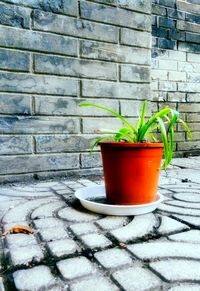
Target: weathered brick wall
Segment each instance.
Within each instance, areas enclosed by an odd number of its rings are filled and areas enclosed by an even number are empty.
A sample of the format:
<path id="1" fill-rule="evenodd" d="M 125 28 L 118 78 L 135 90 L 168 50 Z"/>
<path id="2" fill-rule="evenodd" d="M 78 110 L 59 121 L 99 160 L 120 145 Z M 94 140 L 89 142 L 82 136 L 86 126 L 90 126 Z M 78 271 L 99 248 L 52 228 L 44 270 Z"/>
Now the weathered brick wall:
<path id="1" fill-rule="evenodd" d="M 180 156 L 194 155 L 200 153 L 200 4 L 199 0 L 190 0 L 186 1 L 176 0 L 155 0 L 152 5 L 152 32 L 153 38 L 152 43 L 153 47 L 152 52 L 152 98 L 160 109 L 167 104 L 175 108 L 181 112 L 183 118 L 187 120 L 193 133 L 193 141 L 188 141 L 185 134 L 180 127 L 177 128 L 178 132 L 177 135 L 176 154 Z"/>
<path id="2" fill-rule="evenodd" d="M 137 114 L 136 105 L 140 105 L 142 100 L 150 97 L 150 69 L 151 57 L 150 53 L 151 41 L 151 0 L 136 1 L 102 0 L 91 1 L 63 0 L 42 1 L 38 0 L 27 1 L 23 0 L 0 1 L 0 146 L 0 181 L 8 181 L 23 180 L 27 178 L 48 177 L 60 175 L 97 173 L 100 165 L 99 153 L 89 157 L 88 150 L 94 137 L 96 128 L 116 127 L 117 121 L 104 112 L 92 109 L 80 109 L 77 105 L 84 101 L 94 102 L 110 107 L 126 116 L 131 118 Z"/>

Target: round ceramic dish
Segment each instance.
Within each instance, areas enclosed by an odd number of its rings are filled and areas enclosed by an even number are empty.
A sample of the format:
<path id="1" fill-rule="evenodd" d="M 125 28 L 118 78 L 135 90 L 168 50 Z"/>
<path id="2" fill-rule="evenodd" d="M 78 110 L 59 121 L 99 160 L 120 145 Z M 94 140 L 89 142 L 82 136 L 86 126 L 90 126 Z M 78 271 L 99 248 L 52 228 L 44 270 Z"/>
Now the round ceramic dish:
<path id="1" fill-rule="evenodd" d="M 98 186 L 92 186 L 86 187 L 79 189 L 75 192 L 75 196 L 79 199 L 83 207 L 93 212 L 108 215 L 126 216 L 139 215 L 151 212 L 155 210 L 158 206 L 164 199 L 164 197 L 159 193 L 158 193 L 156 201 L 152 202 L 152 203 L 136 205 L 115 205 L 107 204 L 103 202 L 100 201 L 104 200 L 105 201 L 106 196 L 105 191 L 105 187 L 101 185 L 96 185 Z"/>

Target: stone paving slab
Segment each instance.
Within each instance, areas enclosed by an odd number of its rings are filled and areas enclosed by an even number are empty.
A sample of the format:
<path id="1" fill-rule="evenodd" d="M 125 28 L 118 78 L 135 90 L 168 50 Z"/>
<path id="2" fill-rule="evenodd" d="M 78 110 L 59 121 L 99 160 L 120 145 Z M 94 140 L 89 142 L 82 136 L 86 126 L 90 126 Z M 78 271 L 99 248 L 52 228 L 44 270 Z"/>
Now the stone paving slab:
<path id="1" fill-rule="evenodd" d="M 101 180 L 89 179 L 48 181 L 29 184 L 23 184 L 1 185 L 0 190 L 0 200 L 1 232 L 19 224 L 32 227 L 34 231 L 32 235 L 22 234 L 9 234 L 5 237 L 1 237 L 0 246 L 0 290 L 5 291 L 17 290 L 22 291 L 111 291 L 152 291 L 156 290 L 185 291 L 200 290 L 200 174 L 199 169 L 200 157 L 184 159 L 174 159 L 172 167 L 162 173 L 158 190 L 165 196 L 165 201 L 152 213 L 133 217 L 105 216 L 86 211 L 75 198 L 73 193 L 77 189 L 87 186 L 102 184 Z"/>

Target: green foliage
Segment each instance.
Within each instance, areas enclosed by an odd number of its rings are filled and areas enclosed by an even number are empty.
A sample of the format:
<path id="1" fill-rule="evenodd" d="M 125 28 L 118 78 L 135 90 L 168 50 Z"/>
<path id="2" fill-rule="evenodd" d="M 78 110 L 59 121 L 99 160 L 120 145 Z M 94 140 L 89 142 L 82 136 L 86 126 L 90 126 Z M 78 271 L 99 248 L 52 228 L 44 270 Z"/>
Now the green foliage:
<path id="1" fill-rule="evenodd" d="M 154 131 L 158 129 L 161 134 L 161 140 L 164 145 L 164 159 L 163 168 L 166 169 L 172 159 L 173 155 L 174 145 L 174 127 L 177 122 L 181 123 L 183 127 L 187 133 L 190 139 L 193 138 L 191 132 L 187 124 L 183 120 L 179 118 L 179 112 L 170 108 L 165 108 L 161 110 L 152 116 L 147 120 L 146 119 L 147 101 L 144 101 L 142 106 L 141 115 L 138 119 L 137 124 L 133 125 L 125 118 L 118 113 L 108 108 L 98 105 L 90 103 L 84 103 L 80 104 L 81 107 L 92 106 L 101 109 L 110 113 L 122 121 L 125 126 L 119 129 L 120 130 L 100 131 L 103 133 L 109 132 L 110 135 L 97 138 L 94 144 L 91 149 L 91 152 L 98 144 L 98 143 L 106 140 L 110 140 L 118 142 L 129 142 L 138 143 L 145 142 L 148 140 L 151 142 L 157 142 Z"/>

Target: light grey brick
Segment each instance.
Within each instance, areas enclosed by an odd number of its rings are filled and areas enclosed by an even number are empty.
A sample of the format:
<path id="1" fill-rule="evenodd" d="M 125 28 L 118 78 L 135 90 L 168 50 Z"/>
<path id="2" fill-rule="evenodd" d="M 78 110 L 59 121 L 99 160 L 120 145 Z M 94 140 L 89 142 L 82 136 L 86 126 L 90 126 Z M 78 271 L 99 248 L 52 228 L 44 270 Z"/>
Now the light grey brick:
<path id="1" fill-rule="evenodd" d="M 20 270 L 13 273 L 13 274 L 15 285 L 18 290 L 28 290 L 32 291 L 34 290 L 38 290 L 41 288 L 49 287 L 51 285 L 56 281 L 51 273 L 50 269 L 48 267 L 44 266 L 36 266 L 38 267 L 31 268 L 27 270 Z M 37 279 L 37 280 L 34 279 L 38 278 Z"/>
<path id="2" fill-rule="evenodd" d="M 119 0 L 111 0 L 113 1 L 107 0 L 95 0 L 95 2 L 99 2 L 105 4 L 110 4 L 131 10 L 137 11 L 150 14 L 151 10 L 151 3 L 147 0 L 142 1 L 140 0 L 129 1 Z"/>
<path id="3" fill-rule="evenodd" d="M 41 155 L 25 156 L 27 155 L 21 156 L 11 156 L 13 157 L 5 156 L 1 156 L 0 159 L 1 166 L 0 170 L 0 174 L 12 174 L 22 172 L 27 172 L 25 173 L 37 171 L 39 172 L 42 171 L 55 170 L 74 169 L 79 167 L 79 159 L 78 154 L 53 154 L 47 156 Z"/>
<path id="4" fill-rule="evenodd" d="M 200 70 L 200 65 L 199 63 L 189 62 L 178 62 L 178 70 L 180 71 L 187 72 L 191 72 L 198 73 Z"/>
<path id="5" fill-rule="evenodd" d="M 106 230 L 111 230 L 119 228 L 126 225 L 128 221 L 126 216 L 107 216 L 97 221 L 96 223 L 101 229 Z"/>
<path id="6" fill-rule="evenodd" d="M 94 142 L 95 137 L 94 137 L 90 135 L 78 135 L 74 136 L 68 135 L 40 135 L 35 137 L 36 143 L 36 152 L 38 153 L 53 152 L 61 152 L 78 151 L 82 151 L 89 150 L 92 145 Z"/>
<path id="7" fill-rule="evenodd" d="M 141 259 L 151 259 L 149 260 L 155 259 L 179 257 L 192 258 L 196 258 L 200 257 L 200 255 L 197 255 L 199 249 L 199 245 L 195 244 L 178 242 L 167 242 L 169 241 L 163 242 L 161 241 L 162 242 L 139 243 L 141 244 L 130 245 L 128 248 L 131 252 L 132 253 Z"/>
<path id="8" fill-rule="evenodd" d="M 188 123 L 188 127 L 189 126 L 191 131 L 193 132 L 194 131 L 200 131 L 200 123 L 199 122 L 193 123 L 195 122 L 191 123 Z M 184 131 L 183 126 L 182 128 L 181 124 L 178 125 L 178 130 L 180 131 Z"/>
<path id="9" fill-rule="evenodd" d="M 160 92 L 158 92 L 152 91 L 151 94 L 152 99 L 150 100 L 154 101 L 165 102 L 167 99 L 167 92 L 158 91 Z M 157 105 L 156 103 L 152 103 L 154 104 L 154 108 L 155 108 L 154 110 L 156 113 L 157 109 Z"/>
<path id="10" fill-rule="evenodd" d="M 0 49 L 0 68 L 3 69 L 17 71 L 23 71 L 28 72 L 30 64 L 29 63 L 29 53 L 19 52 L 20 51 L 15 51 L 4 49 Z"/>
<path id="11" fill-rule="evenodd" d="M 26 246 L 37 245 L 37 243 L 36 239 L 33 235 L 29 234 L 30 235 L 19 233 L 17 234 L 11 234 L 6 237 L 6 241 L 9 248 L 22 247 Z"/>
<path id="12" fill-rule="evenodd" d="M 24 116 L 23 117 L 17 116 L 10 116 L 8 117 L 0 117 L 0 129 L 1 133 L 37 133 L 50 133 L 48 132 L 55 133 L 75 133 L 79 132 L 79 124 L 77 119 L 75 118 L 56 118 L 50 117 L 52 118 L 44 117 L 36 117 L 32 116 L 28 117 Z"/>
<path id="13" fill-rule="evenodd" d="M 62 3 L 62 9 L 63 13 L 70 15 L 76 16 L 77 14 L 78 16 L 78 8 L 77 1 L 75 0 L 67 1 L 69 0 L 63 0 Z M 57 3 L 57 1 L 54 2 Z"/>
<path id="14" fill-rule="evenodd" d="M 70 116 L 68 115 L 79 116 L 111 116 L 111 113 L 104 111 L 94 107 L 81 108 L 79 105 L 81 103 L 92 103 L 103 106 L 107 107 L 117 112 L 119 112 L 119 105 L 118 101 L 114 100 L 108 100 L 90 99 L 86 99 L 80 98 L 82 99 L 63 97 L 58 97 L 40 96 L 36 96 L 35 99 L 35 111 L 37 114 L 46 115 L 65 115 Z M 45 105 L 48 104 L 48 106 Z"/>
<path id="15" fill-rule="evenodd" d="M 31 8 L 38 8 L 45 11 L 51 11 L 55 13 L 62 13 L 70 15 L 77 15 L 77 1 L 75 0 L 54 0 L 49 2 L 48 0 L 41 1 L 39 0 L 33 0 L 29 1 L 25 0 L 6 0 L 3 2 L 6 2 L 20 5 L 25 6 L 27 6 Z"/>
<path id="16" fill-rule="evenodd" d="M 118 287 L 112 283 L 107 278 L 99 276 L 90 276 L 90 278 L 83 279 L 79 279 L 79 281 L 77 282 L 72 283 L 70 287 L 70 291 L 83 291 L 87 290 L 106 291 L 119 291 Z"/>
<path id="17" fill-rule="evenodd" d="M 152 289 L 153 290 L 159 290 L 161 285 L 161 283 L 160 279 L 153 274 L 153 273 L 146 269 L 136 266 L 134 267 L 128 268 L 114 272 L 112 276 L 113 276 L 116 281 L 122 286 L 124 290 L 131 291 L 136 291 Z"/>
<path id="18" fill-rule="evenodd" d="M 95 213 L 91 212 L 85 210 L 85 211 L 69 207 L 65 208 L 64 208 L 58 212 L 58 216 L 62 219 L 72 222 L 91 222 L 99 219 L 100 215 Z"/>
<path id="19" fill-rule="evenodd" d="M 199 24 L 189 22 L 183 21 L 178 20 L 177 23 L 177 29 L 179 30 L 188 31 L 196 33 L 200 33 L 200 25 L 197 25 Z"/>
<path id="20" fill-rule="evenodd" d="M 111 26 L 80 19 L 73 19 L 65 16 L 48 13 L 38 10 L 33 12 L 33 27 L 38 30 L 60 33 L 64 35 L 69 35 L 89 39 L 101 40 L 109 42 L 113 42 L 116 43 L 118 39 L 118 31 L 116 27 Z"/>
<path id="21" fill-rule="evenodd" d="M 192 83 L 186 82 L 188 83 L 178 83 L 178 91 L 183 92 L 199 93 L 200 91 L 200 83 Z"/>
<path id="22" fill-rule="evenodd" d="M 74 233 L 79 236 L 85 234 L 98 232 L 100 230 L 92 223 L 76 223 L 70 226 L 70 230 Z"/>
<path id="23" fill-rule="evenodd" d="M 108 82 L 93 81 L 89 81 L 83 80 L 82 83 L 82 95 L 85 97 L 92 97 L 94 96 L 98 97 L 119 98 L 133 98 L 133 96 L 137 99 L 148 99 L 148 98 L 150 94 L 150 86 L 147 84 L 131 84 L 123 83 L 123 84 Z"/>
<path id="24" fill-rule="evenodd" d="M 67 279 L 72 279 L 86 275 L 89 275 L 96 272 L 96 269 L 88 259 L 82 256 L 79 257 L 65 260 L 57 262 L 57 266 L 63 277 Z"/>
<path id="25" fill-rule="evenodd" d="M 188 95 L 187 93 L 187 101 L 190 102 L 199 102 L 200 100 L 200 94 L 196 93 L 197 94 L 193 93 L 189 93 Z"/>
<path id="26" fill-rule="evenodd" d="M 92 78 L 96 79 L 115 80 L 117 79 L 117 65 L 108 63 L 91 61 L 87 60 L 81 60 L 68 58 L 51 56 L 41 55 L 35 55 L 34 62 L 34 71 L 38 73 L 44 73 L 60 75 L 76 77 Z"/>
<path id="27" fill-rule="evenodd" d="M 0 73 L 0 90 L 4 92 L 6 91 L 9 92 L 35 93 L 59 95 L 70 95 L 75 96 L 77 93 L 77 80 L 70 80 L 62 77 L 40 76 L 23 74 L 11 73 Z"/>
<path id="28" fill-rule="evenodd" d="M 83 168 L 87 168 L 98 167 L 102 166 L 101 157 L 99 153 L 87 154 L 89 153 L 84 153 L 82 154 L 81 155 L 81 164 Z"/>
<path id="29" fill-rule="evenodd" d="M 160 111 L 161 109 L 169 107 L 175 110 L 176 110 L 176 103 L 168 102 L 159 102 L 158 107 Z M 173 94 L 172 92 L 171 94 Z"/>
<path id="30" fill-rule="evenodd" d="M 120 100 L 121 108 L 121 115 L 124 116 L 134 116 L 138 117 L 138 115 L 141 111 L 143 102 L 141 101 L 132 101 L 122 100 L 121 102 Z M 150 102 L 147 107 L 147 113 L 146 111 L 147 116 L 150 116 L 152 112 L 152 105 Z"/>
<path id="31" fill-rule="evenodd" d="M 169 80 L 170 81 L 181 81 L 186 82 L 186 72 L 185 72 L 169 71 L 169 76 L 168 74 Z"/>
<path id="32" fill-rule="evenodd" d="M 122 44 L 139 47 L 150 48 L 151 46 L 151 34 L 147 32 L 143 32 L 129 29 L 122 28 L 121 30 L 121 34 L 120 43 Z"/>
<path id="33" fill-rule="evenodd" d="M 61 227 L 65 226 L 64 225 L 63 221 L 58 219 L 58 218 L 51 217 L 47 217 L 45 218 L 35 219 L 34 222 L 35 227 L 41 230 L 41 229 L 45 229 L 50 228 L 52 230 L 54 228 Z"/>
<path id="34" fill-rule="evenodd" d="M 100 248 L 104 248 L 112 245 L 112 242 L 102 234 L 92 233 L 94 234 L 86 234 L 80 237 L 82 241 L 86 246 L 87 247 L 91 249 Z"/>
<path id="35" fill-rule="evenodd" d="M 164 70 L 162 70 L 152 69 L 151 72 L 151 76 L 152 80 L 164 80 L 164 81 L 168 79 L 168 72 Z"/>
<path id="36" fill-rule="evenodd" d="M 173 241 L 181 242 L 198 243 L 200 242 L 200 231 L 193 229 L 195 230 L 191 230 L 186 232 L 177 233 L 169 236 L 168 238 Z M 194 194 L 195 196 L 197 195 L 195 194 Z"/>
<path id="37" fill-rule="evenodd" d="M 156 220 L 155 216 L 151 213 L 148 214 L 140 216 L 135 216 L 133 220 L 128 224 L 126 225 L 111 231 L 110 233 L 119 241 L 122 242 L 126 242 L 132 240 L 136 240 L 139 238 L 145 237 L 146 236 L 153 231 L 154 228 L 156 224 Z"/>
<path id="38" fill-rule="evenodd" d="M 178 221 L 166 216 L 161 216 L 160 219 L 161 223 L 158 229 L 158 233 L 162 235 L 168 234 L 170 233 L 183 231 L 187 229 L 189 229 L 189 227 L 184 224 L 183 224 Z"/>
<path id="39" fill-rule="evenodd" d="M 150 267 L 157 273 L 159 273 L 163 278 L 169 282 L 194 281 L 200 280 L 200 276 L 198 271 L 200 266 L 200 264 L 198 261 L 194 261 L 182 259 L 170 259 L 163 261 L 159 261 L 150 263 Z M 181 266 L 181 273 L 180 270 L 180 264 Z"/>
<path id="40" fill-rule="evenodd" d="M 157 3 L 159 2 L 153 1 L 152 10 L 152 14 L 162 16 L 166 16 L 167 13 L 166 8 L 160 5 L 155 5 L 154 3 L 158 4 Z M 155 25 L 157 24 L 152 24 Z"/>
<path id="41" fill-rule="evenodd" d="M 6 94 L 4 94 L 0 93 L 0 113 L 7 114 L 22 114 L 26 115 L 31 113 L 31 96 L 25 95 Z"/>
<path id="42" fill-rule="evenodd" d="M 83 133 L 96 133 L 97 131 L 106 129 L 109 130 L 118 130 L 120 126 L 121 128 L 122 126 L 122 124 L 120 120 L 115 118 L 102 118 L 104 119 L 96 118 L 83 118 L 82 124 L 83 126 Z"/>
<path id="43" fill-rule="evenodd" d="M 121 81 L 136 82 L 150 82 L 150 68 L 138 66 L 128 65 L 121 65 L 120 68 L 120 79 Z"/>
<path id="44" fill-rule="evenodd" d="M 78 247 L 76 243 L 71 239 L 63 239 L 54 241 L 48 243 L 48 246 L 52 255 L 58 257 L 60 257 L 66 255 L 75 254 L 78 249 Z"/>
<path id="45" fill-rule="evenodd" d="M 32 140 L 31 136 L 0 136 L 0 154 L 2 155 L 6 155 L 13 154 L 11 155 L 17 154 L 32 153 Z"/>
<path id="46" fill-rule="evenodd" d="M 143 48 L 131 47 L 120 45 L 112 44 L 97 42 L 92 41 L 80 40 L 80 44 L 81 54 L 84 58 L 88 58 L 95 59 L 105 60 L 123 63 L 129 63 L 149 65 L 150 63 L 150 50 Z"/>
<path id="47" fill-rule="evenodd" d="M 200 141 L 191 141 L 187 142 L 179 142 L 177 145 L 177 149 L 180 150 L 188 151 L 193 150 L 199 150 L 200 146 Z M 200 119 L 196 121 L 198 121 L 199 123 Z"/>
<path id="48" fill-rule="evenodd" d="M 198 113 L 188 113 L 187 111 L 187 121 L 194 122 L 196 121 L 200 121 L 200 114 Z"/>
<path id="49" fill-rule="evenodd" d="M 194 111 L 194 113 L 197 112 L 197 113 L 200 112 L 200 104 L 196 103 L 187 103 L 183 104 L 179 104 L 178 107 L 179 112 L 193 113 Z"/>
<path id="50" fill-rule="evenodd" d="M 175 91 L 177 90 L 177 86 L 175 82 L 165 82 L 163 81 L 159 83 L 159 90 L 168 91 Z"/>
<path id="51" fill-rule="evenodd" d="M 12 26 L 20 28 L 30 28 L 30 19 L 31 9 L 28 9 L 23 7 L 15 6 L 7 4 L 5 6 L 2 2 L 0 5 L 0 24 Z"/>
<path id="52" fill-rule="evenodd" d="M 159 69 L 168 70 L 172 70 L 177 71 L 177 61 L 171 60 L 159 60 Z"/>
<path id="53" fill-rule="evenodd" d="M 200 139 L 199 134 L 199 132 L 193 132 L 192 134 L 193 140 L 199 140 Z M 183 141 L 185 139 L 180 140 Z"/>
<path id="54" fill-rule="evenodd" d="M 1 27 L 0 34 L 0 46 L 8 47 L 13 48 L 17 48 L 36 51 L 48 52 L 61 54 L 66 55 L 73 55 L 71 56 L 77 55 L 77 41 L 74 39 L 68 37 L 38 32 L 33 31 L 29 30 L 17 29 L 9 27 Z M 17 32 L 17 37 L 15 36 Z"/>
<path id="55" fill-rule="evenodd" d="M 194 291 L 198 291 L 198 282 L 197 284 L 193 284 L 187 283 L 189 284 L 185 283 L 186 284 L 182 283 L 179 283 L 173 287 L 168 290 L 171 291 L 188 291 L 186 290 Z"/>
<path id="56" fill-rule="evenodd" d="M 34 261 L 35 262 L 40 262 L 44 257 L 43 253 L 41 249 L 38 245 L 28 245 L 30 246 L 17 247 L 15 246 L 10 249 L 10 255 L 12 263 L 14 266 L 21 265 L 26 265 Z"/>
<path id="57" fill-rule="evenodd" d="M 31 215 L 31 219 L 35 219 L 51 217 L 54 215 L 54 211 L 55 212 L 61 208 L 61 207 L 65 206 L 65 203 L 61 201 L 52 201 L 54 202 L 47 203 L 42 205 L 34 210 Z M 46 191 L 48 191 L 47 189 Z"/>
<path id="58" fill-rule="evenodd" d="M 187 57 L 188 62 L 200 63 L 200 55 L 199 54 L 189 53 L 188 52 Z"/>
<path id="59" fill-rule="evenodd" d="M 49 200 L 52 201 L 52 199 L 48 198 L 42 198 L 40 199 L 36 199 L 32 200 L 22 203 L 18 204 L 18 206 L 10 209 L 4 216 L 3 218 L 3 222 L 6 223 L 6 227 L 5 230 L 6 230 L 10 227 L 11 227 L 15 226 L 18 222 L 23 225 L 28 226 L 26 220 L 27 217 L 30 212 L 32 211 L 42 203 L 45 203 L 49 201 Z M 16 194 L 19 190 L 18 191 L 14 191 L 15 195 L 17 195 Z M 31 195 L 31 192 L 29 192 L 29 195 Z M 14 162 L 14 158 L 12 158 L 13 160 Z M 44 191 L 43 194 L 44 196 Z"/>
<path id="60" fill-rule="evenodd" d="M 176 51 L 170 50 L 168 51 L 169 55 L 169 59 L 172 60 L 182 61 L 186 61 L 187 52 L 186 54 L 186 52 Z"/>
<path id="61" fill-rule="evenodd" d="M 186 102 L 186 93 L 172 92 L 168 92 L 168 101 L 173 102 Z"/>
<path id="62" fill-rule="evenodd" d="M 42 240 L 47 241 L 55 241 L 68 238 L 69 237 L 68 234 L 65 229 L 64 226 L 60 225 L 57 225 L 56 228 L 56 232 L 54 231 L 55 227 L 56 226 L 52 227 L 44 228 L 40 229 L 39 233 L 42 238 Z"/>
<path id="63" fill-rule="evenodd" d="M 150 15 L 141 14 L 134 12 L 122 9 L 116 9 L 116 8 L 98 4 L 90 3 L 89 3 L 85 1 L 81 1 L 80 6 L 81 17 L 87 19 L 94 20 L 106 23 L 122 26 L 133 28 L 137 28 L 137 29 L 150 31 L 151 23 L 151 19 Z M 129 21 L 126 20 L 129 19 Z"/>
<path id="64" fill-rule="evenodd" d="M 159 67 L 159 61 L 156 59 L 152 58 L 151 61 L 151 68 L 154 69 L 158 69 Z"/>
<path id="65" fill-rule="evenodd" d="M 200 73 L 194 73 L 188 72 L 187 75 L 187 81 L 193 83 L 200 83 Z"/>
<path id="66" fill-rule="evenodd" d="M 199 7 L 198 5 L 193 5 L 190 3 L 186 3 L 188 2 L 178 0 L 177 3 L 177 8 L 180 10 L 194 14 L 199 14 L 200 16 L 200 12 Z"/>
<path id="67" fill-rule="evenodd" d="M 155 80 L 151 82 L 150 85 L 151 91 L 158 91 L 158 87 L 159 83 L 158 80 Z"/>
<path id="68" fill-rule="evenodd" d="M 132 263 L 132 260 L 129 254 L 124 250 L 119 249 L 115 248 L 116 249 L 111 249 L 102 251 L 95 253 L 94 257 L 98 260 L 101 265 L 106 268 L 114 268 Z"/>

